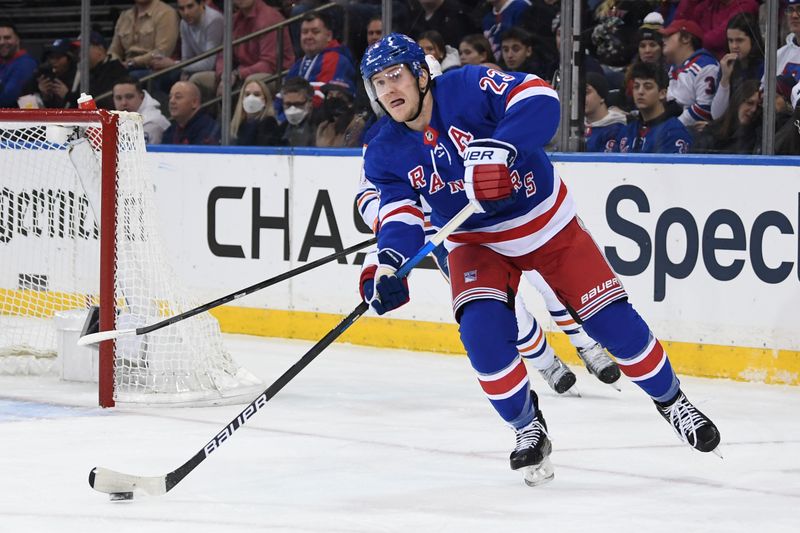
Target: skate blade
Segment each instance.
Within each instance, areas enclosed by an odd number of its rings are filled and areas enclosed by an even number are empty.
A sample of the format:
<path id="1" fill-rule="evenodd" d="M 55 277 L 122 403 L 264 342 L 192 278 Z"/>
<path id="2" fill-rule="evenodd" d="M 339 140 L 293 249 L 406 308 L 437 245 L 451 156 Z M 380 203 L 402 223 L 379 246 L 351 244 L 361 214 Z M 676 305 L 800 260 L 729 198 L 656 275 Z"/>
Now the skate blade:
<path id="1" fill-rule="evenodd" d="M 720 448 L 718 445 L 716 448 L 712 450 L 712 454 L 713 453 L 719 457 L 720 459 L 724 459 L 724 458 L 720 450 Z"/>
<path id="2" fill-rule="evenodd" d="M 618 382 L 614 382 L 609 384 L 607 384 L 618 392 L 622 392 L 622 390 L 620 386 L 619 387 Z"/>
<path id="3" fill-rule="evenodd" d="M 574 397 L 581 398 L 582 396 L 579 390 L 576 385 L 573 385 L 572 387 L 563 393 L 563 395 L 567 396 L 568 395 Z"/>
<path id="4" fill-rule="evenodd" d="M 547 483 L 554 479 L 554 469 L 550 460 L 547 456 L 540 464 L 524 467 L 523 470 L 524 481 L 527 486 L 533 487 Z"/>

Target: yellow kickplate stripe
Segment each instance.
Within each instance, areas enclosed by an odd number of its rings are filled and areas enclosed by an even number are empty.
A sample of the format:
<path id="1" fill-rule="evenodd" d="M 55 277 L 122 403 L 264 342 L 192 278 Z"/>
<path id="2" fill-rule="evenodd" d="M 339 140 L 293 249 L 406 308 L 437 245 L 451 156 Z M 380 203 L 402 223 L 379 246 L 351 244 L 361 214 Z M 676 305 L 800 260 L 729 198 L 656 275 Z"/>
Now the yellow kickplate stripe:
<path id="1" fill-rule="evenodd" d="M 97 298 L 83 294 L 48 291 L 0 289 L 0 314 L 37 318 L 51 318 L 54 312 L 83 308 L 89 305 L 97 305 Z"/>
<path id="2" fill-rule="evenodd" d="M 676 372 L 680 374 L 779 384 L 800 385 L 800 352 L 796 351 L 759 348 L 723 346 L 681 342 L 661 341 Z M 375 318 L 363 317 L 345 332 L 339 341 L 361 345 L 388 348 L 438 352 L 463 355 L 465 352 L 459 338 L 457 325 L 431 322 Z M 319 340 L 344 317 L 334 314 L 233 307 L 220 307 L 210 312 L 219 320 L 223 332 L 311 340 Z M 565 333 L 547 333 L 547 339 L 562 359 L 571 364 L 581 364 Z"/>

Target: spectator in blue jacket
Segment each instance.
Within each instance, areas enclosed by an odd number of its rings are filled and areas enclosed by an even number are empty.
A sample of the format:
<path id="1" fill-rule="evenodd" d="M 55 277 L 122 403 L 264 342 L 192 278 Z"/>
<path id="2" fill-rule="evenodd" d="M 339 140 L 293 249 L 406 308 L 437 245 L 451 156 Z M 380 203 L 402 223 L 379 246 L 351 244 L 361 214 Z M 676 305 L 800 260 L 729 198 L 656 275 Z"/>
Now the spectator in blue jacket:
<path id="1" fill-rule="evenodd" d="M 218 145 L 220 141 L 221 130 L 217 121 L 207 114 L 200 111 L 201 97 L 200 90 L 197 85 L 189 81 L 179 81 L 174 84 L 170 91 L 169 102 L 169 108 L 172 119 L 170 127 L 164 132 L 161 143 L 166 144 L 213 145 Z"/>
<path id="2" fill-rule="evenodd" d="M 609 90 L 606 78 L 601 74 L 594 72 L 589 72 L 586 76 L 585 99 L 585 152 L 614 152 L 619 131 L 626 125 L 626 115 L 616 108 L 609 109 L 607 103 Z"/>
<path id="3" fill-rule="evenodd" d="M 493 8 L 482 18 L 482 27 L 483 33 L 491 43 L 493 52 L 496 60 L 498 61 L 502 59 L 502 37 L 508 30 L 520 23 L 523 14 L 531 5 L 525 0 L 487 0 Z"/>
<path id="4" fill-rule="evenodd" d="M 9 21 L 0 21 L 0 108 L 18 107 L 17 101 L 24 86 L 33 78 L 38 66 L 37 61 L 24 50 L 20 48 L 20 40 L 15 26 Z"/>
<path id="5" fill-rule="evenodd" d="M 632 72 L 634 101 L 640 117 L 622 129 L 617 140 L 617 151 L 624 153 L 687 153 L 691 144 L 692 138 L 685 126 L 676 118 L 666 112 L 665 106 L 668 84 L 667 75 L 656 64 L 642 63 L 635 66 Z"/>
<path id="6" fill-rule="evenodd" d="M 320 107 L 324 98 L 322 86 L 334 79 L 349 80 L 354 82 L 356 73 L 353 59 L 348 48 L 333 38 L 331 23 L 324 13 L 312 13 L 305 16 L 301 25 L 301 46 L 304 56 L 294 63 L 287 74 L 287 78 L 301 77 L 310 82 L 315 91 L 313 102 L 315 108 Z"/>

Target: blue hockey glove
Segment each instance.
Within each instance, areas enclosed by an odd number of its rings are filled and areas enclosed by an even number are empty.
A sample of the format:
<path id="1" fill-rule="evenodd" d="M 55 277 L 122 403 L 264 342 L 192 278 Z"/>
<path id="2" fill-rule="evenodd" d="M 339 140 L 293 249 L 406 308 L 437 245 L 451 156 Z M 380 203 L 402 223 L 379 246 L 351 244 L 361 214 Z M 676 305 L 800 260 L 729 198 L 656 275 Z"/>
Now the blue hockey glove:
<path id="1" fill-rule="evenodd" d="M 378 264 L 365 267 L 362 271 L 360 278 L 359 286 L 362 298 L 380 315 L 401 306 L 410 300 L 407 280 L 397 278 L 394 274 L 404 261 L 403 256 L 392 249 L 379 251 L 378 256 Z"/>
<path id="2" fill-rule="evenodd" d="M 477 208 L 478 212 L 492 214 L 508 207 L 515 202 L 515 191 L 509 171 L 509 167 L 516 156 L 516 150 L 512 145 L 492 139 L 478 139 L 470 142 L 465 151 L 464 156 L 465 175 L 464 177 L 465 191 L 469 199 Z"/>
<path id="3" fill-rule="evenodd" d="M 393 274 L 389 274 L 381 273 L 379 268 L 379 273 L 380 277 L 375 284 L 375 292 L 378 296 L 371 301 L 371 305 L 380 316 L 407 303 L 410 299 L 408 284 L 406 278 L 400 279 Z"/>

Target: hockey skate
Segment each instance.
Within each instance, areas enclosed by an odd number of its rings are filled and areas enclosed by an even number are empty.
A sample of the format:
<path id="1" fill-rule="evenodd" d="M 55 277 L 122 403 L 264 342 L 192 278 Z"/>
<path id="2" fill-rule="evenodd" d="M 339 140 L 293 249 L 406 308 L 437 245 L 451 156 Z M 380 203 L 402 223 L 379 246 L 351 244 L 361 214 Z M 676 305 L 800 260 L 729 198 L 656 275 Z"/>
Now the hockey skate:
<path id="1" fill-rule="evenodd" d="M 552 450 L 552 445 L 547 433 L 547 427 L 542 413 L 538 407 L 538 399 L 535 393 L 531 391 L 532 398 L 536 409 L 536 415 L 532 422 L 523 428 L 516 430 L 516 445 L 510 456 L 510 465 L 512 470 L 522 470 L 525 484 L 531 487 L 546 483 L 554 479 L 554 470 L 549 457 Z"/>
<path id="2" fill-rule="evenodd" d="M 579 357 L 584 363 L 589 372 L 599 379 L 602 382 L 610 385 L 620 392 L 621 388 L 614 384 L 618 381 L 621 375 L 618 365 L 608 356 L 603 348 L 599 343 L 597 343 L 587 348 L 578 348 L 577 351 Z"/>
<path id="3" fill-rule="evenodd" d="M 717 448 L 720 442 L 720 434 L 714 423 L 694 406 L 687 398 L 683 392 L 679 391 L 677 396 L 670 404 L 655 403 L 660 414 L 673 428 L 680 440 L 701 452 L 714 452 L 721 457 Z"/>
<path id="4" fill-rule="evenodd" d="M 558 356 L 554 355 L 552 364 L 545 369 L 539 369 L 539 371 L 549 386 L 558 394 L 563 394 L 572 388 L 576 381 L 576 375 L 562 362 Z"/>

